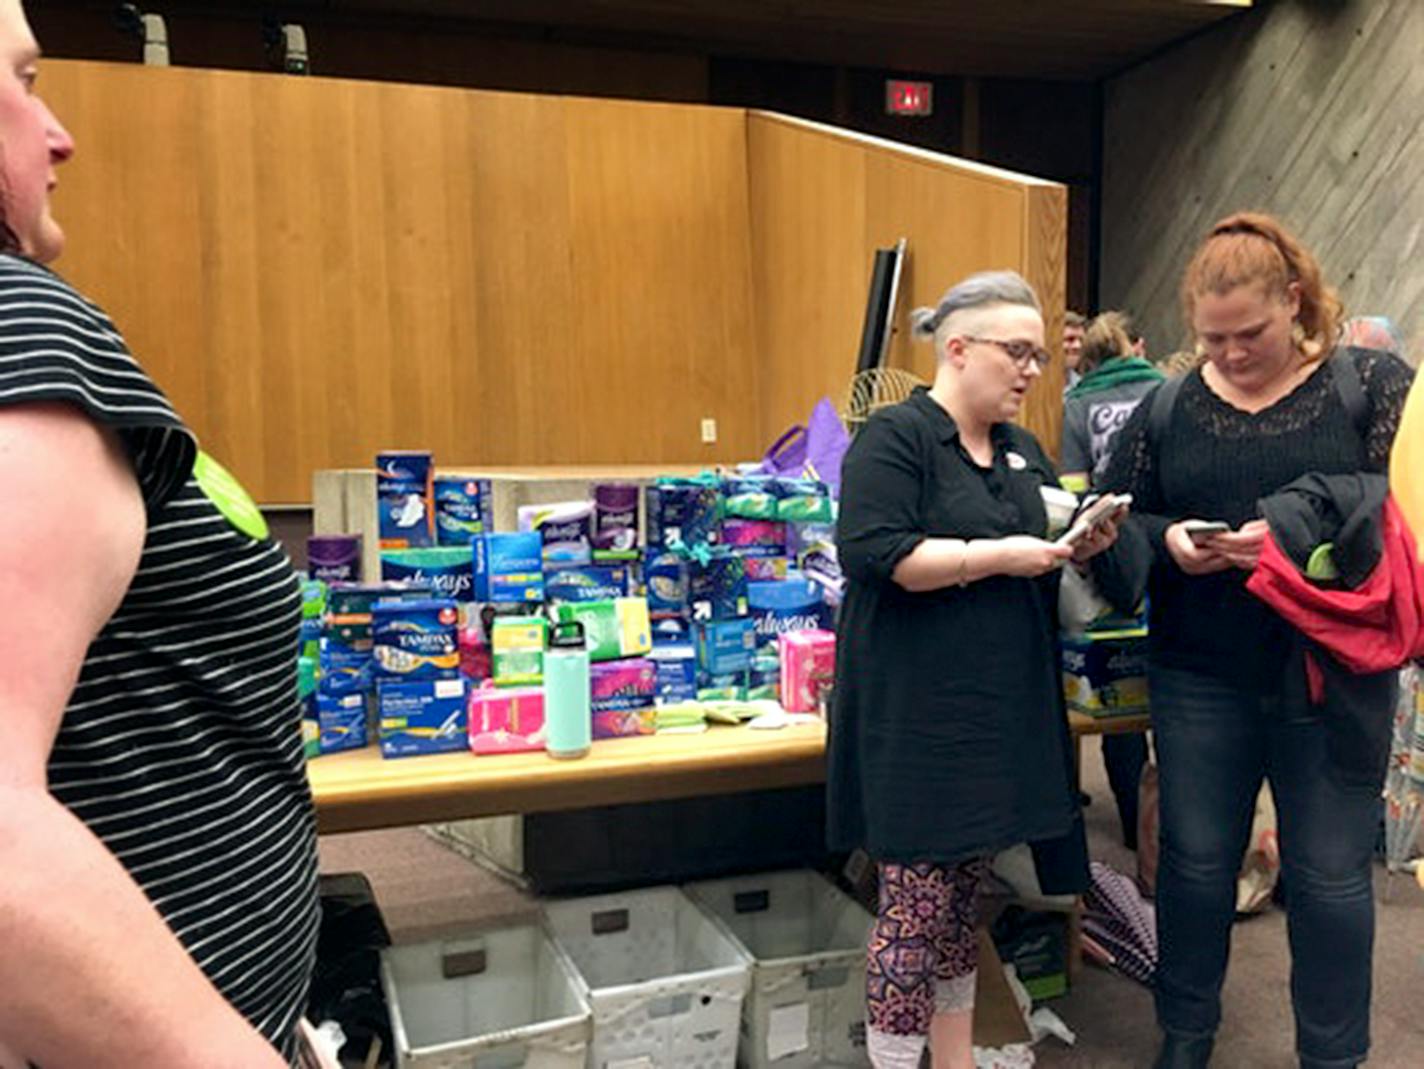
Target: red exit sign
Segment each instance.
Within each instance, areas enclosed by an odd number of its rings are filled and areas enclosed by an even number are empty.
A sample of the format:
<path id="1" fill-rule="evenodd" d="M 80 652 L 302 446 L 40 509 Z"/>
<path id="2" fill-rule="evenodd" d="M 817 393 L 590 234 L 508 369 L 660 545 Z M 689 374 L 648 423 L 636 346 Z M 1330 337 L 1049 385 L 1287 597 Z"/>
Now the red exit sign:
<path id="1" fill-rule="evenodd" d="M 885 106 L 887 114 L 911 116 L 927 116 L 932 114 L 933 106 L 932 83 L 928 82 L 888 79 L 886 83 L 886 101 Z"/>

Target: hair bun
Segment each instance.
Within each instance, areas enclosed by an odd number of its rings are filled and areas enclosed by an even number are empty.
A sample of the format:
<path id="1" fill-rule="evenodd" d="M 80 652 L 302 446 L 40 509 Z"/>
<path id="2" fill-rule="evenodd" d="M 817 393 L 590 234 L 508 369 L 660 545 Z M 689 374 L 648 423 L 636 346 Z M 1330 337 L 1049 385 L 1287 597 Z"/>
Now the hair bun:
<path id="1" fill-rule="evenodd" d="M 918 307 L 910 313 L 911 332 L 915 338 L 928 338 L 933 336 L 939 322 L 936 308 L 928 307 Z"/>

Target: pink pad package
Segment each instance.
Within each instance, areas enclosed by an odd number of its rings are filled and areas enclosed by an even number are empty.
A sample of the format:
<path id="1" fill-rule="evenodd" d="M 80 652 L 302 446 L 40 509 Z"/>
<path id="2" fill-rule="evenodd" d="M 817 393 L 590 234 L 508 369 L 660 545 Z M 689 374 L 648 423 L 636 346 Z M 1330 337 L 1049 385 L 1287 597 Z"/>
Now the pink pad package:
<path id="1" fill-rule="evenodd" d="M 781 705 L 789 712 L 815 713 L 819 711 L 821 695 L 832 685 L 835 668 L 835 634 L 829 631 L 814 629 L 783 633 L 779 638 L 780 684 Z"/>
<path id="2" fill-rule="evenodd" d="M 543 689 L 538 687 L 502 688 L 488 686 L 470 689 L 468 700 L 469 745 L 474 754 L 486 755 L 544 750 L 545 745 L 545 709 Z"/>

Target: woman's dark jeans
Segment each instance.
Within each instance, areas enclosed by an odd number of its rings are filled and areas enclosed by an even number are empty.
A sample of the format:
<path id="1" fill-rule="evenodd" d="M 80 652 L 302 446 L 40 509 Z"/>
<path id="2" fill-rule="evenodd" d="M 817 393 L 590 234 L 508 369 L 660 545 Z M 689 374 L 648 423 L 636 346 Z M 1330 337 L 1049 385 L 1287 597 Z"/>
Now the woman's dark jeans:
<path id="1" fill-rule="evenodd" d="M 1372 858 L 1376 833 L 1379 786 L 1341 786 L 1328 765 L 1324 721 L 1307 708 L 1286 709 L 1278 698 L 1261 696 L 1205 674 L 1154 666 L 1150 678 L 1154 736 L 1160 774 L 1160 863 L 1156 895 L 1160 950 L 1156 997 L 1159 1022 L 1165 1032 L 1185 1038 L 1215 1034 L 1220 1020 L 1220 994 L 1227 963 L 1238 876 L 1263 775 L 1269 777 L 1277 809 L 1292 958 L 1291 989 L 1301 1063 L 1312 1069 L 1331 1069 L 1363 1062 L 1368 1050 L 1374 920 Z"/>

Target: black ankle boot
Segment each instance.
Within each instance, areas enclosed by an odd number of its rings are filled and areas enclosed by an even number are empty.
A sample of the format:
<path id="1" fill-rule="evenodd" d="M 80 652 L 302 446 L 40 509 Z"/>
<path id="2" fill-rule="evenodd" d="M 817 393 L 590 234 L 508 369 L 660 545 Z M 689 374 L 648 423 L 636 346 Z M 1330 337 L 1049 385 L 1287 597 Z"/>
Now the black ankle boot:
<path id="1" fill-rule="evenodd" d="M 1205 1069 L 1209 1066 L 1214 1040 L 1212 1036 L 1191 1038 L 1176 1037 L 1168 1035 L 1164 1037 L 1160 1051 L 1156 1060 L 1153 1064 L 1153 1069 Z"/>

